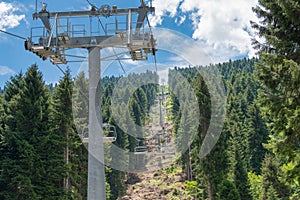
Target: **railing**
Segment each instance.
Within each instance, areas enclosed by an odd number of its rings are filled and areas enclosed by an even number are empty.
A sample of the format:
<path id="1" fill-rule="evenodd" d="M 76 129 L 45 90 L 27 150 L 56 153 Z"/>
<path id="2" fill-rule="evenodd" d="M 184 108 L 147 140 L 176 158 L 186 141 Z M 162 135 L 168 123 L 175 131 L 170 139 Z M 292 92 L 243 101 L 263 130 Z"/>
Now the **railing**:
<path id="1" fill-rule="evenodd" d="M 140 22 L 140 28 L 136 29 L 138 22 L 132 22 L 129 24 L 127 16 L 125 20 L 123 17 L 122 21 L 117 18 L 113 21 L 112 20 L 105 22 L 107 23 L 102 23 L 101 20 L 97 20 L 97 24 L 90 21 L 89 27 L 89 31 L 87 31 L 86 26 L 88 26 L 88 23 L 79 23 L 83 20 L 79 19 L 78 24 L 71 24 L 71 18 L 62 19 L 58 19 L 53 27 L 55 30 L 52 38 L 57 38 L 55 43 L 57 46 L 58 42 L 60 36 L 68 36 L 70 39 L 76 37 L 101 36 L 101 35 L 110 36 L 121 34 L 130 41 L 136 41 L 142 43 L 150 39 L 150 34 L 146 31 L 145 27 L 144 22 Z M 31 28 L 31 35 L 32 41 L 36 43 L 38 40 L 38 44 L 46 46 L 48 45 L 46 41 L 49 43 L 50 32 L 44 27 L 40 26 Z"/>
<path id="2" fill-rule="evenodd" d="M 72 24 L 72 29 L 71 33 L 72 37 L 77 37 L 81 36 L 82 37 L 86 36 L 86 32 L 85 25 L 83 24 L 74 24 L 73 26 Z"/>
<path id="3" fill-rule="evenodd" d="M 127 22 L 113 22 L 109 23 L 106 23 L 105 26 L 105 31 L 106 35 L 113 34 L 117 34 L 123 32 L 125 32 L 126 34 L 127 28 Z"/>
<path id="4" fill-rule="evenodd" d="M 128 35 L 128 30 L 129 30 L 127 22 L 119 22 L 115 22 L 106 23 L 105 26 L 105 34 L 108 35 L 113 35 L 117 34 L 124 33 Z M 149 39 L 149 37 L 145 29 L 144 23 L 141 23 L 142 25 L 140 29 L 138 30 L 137 31 L 135 27 L 136 27 L 138 23 L 132 23 L 132 25 L 130 25 L 134 28 L 131 31 L 130 36 L 131 38 L 137 40 L 141 40 L 145 41 L 145 40 Z"/>
<path id="5" fill-rule="evenodd" d="M 40 44 L 41 42 L 43 46 L 46 46 L 47 44 L 45 39 L 48 38 L 49 38 L 49 34 L 45 27 L 33 27 L 32 26 L 30 35 L 32 40 L 33 41 L 37 40 Z M 35 33 L 38 31 L 40 33 Z"/>

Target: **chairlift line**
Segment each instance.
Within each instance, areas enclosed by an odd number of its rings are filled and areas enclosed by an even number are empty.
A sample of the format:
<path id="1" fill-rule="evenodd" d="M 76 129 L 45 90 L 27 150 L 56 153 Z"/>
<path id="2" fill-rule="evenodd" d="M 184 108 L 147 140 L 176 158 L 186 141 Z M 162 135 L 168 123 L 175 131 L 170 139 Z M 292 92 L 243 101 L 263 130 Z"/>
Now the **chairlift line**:
<path id="1" fill-rule="evenodd" d="M 112 59 L 117 60 L 125 74 L 126 73 L 121 62 L 122 56 L 117 56 L 122 54 L 117 54 L 114 48 L 122 47 L 126 48 L 129 53 L 132 60 L 147 60 L 148 56 L 151 52 L 155 57 L 156 47 L 156 41 L 154 39 L 151 27 L 149 32 L 144 30 L 144 24 L 146 18 L 149 26 L 150 24 L 146 14 L 155 12 L 155 7 L 146 6 L 143 0 L 142 6 L 131 8 L 119 8 L 115 6 L 110 7 L 109 5 L 105 4 L 98 8 L 88 0 L 85 1 L 92 7 L 91 10 L 59 12 L 51 12 L 47 10 L 47 4 L 43 3 L 41 11 L 37 12 L 37 6 L 32 18 L 35 20 L 40 19 L 43 25 L 42 27 L 32 27 L 30 38 L 26 38 L 13 34 L 9 35 L 25 40 L 25 49 L 35 54 L 44 60 L 49 58 L 52 64 L 62 71 L 60 64 L 66 64 L 69 62 L 81 62 L 88 61 L 89 65 L 89 96 L 83 95 L 89 99 L 89 105 L 94 105 L 96 96 L 99 93 L 94 89 L 99 80 L 101 67 L 101 60 L 106 60 L 100 57 L 101 53 L 100 49 L 112 47 L 114 55 L 106 59 Z M 104 164 L 94 159 L 104 156 L 104 149 L 102 144 L 95 142 L 99 134 L 102 138 L 99 141 L 106 142 L 113 142 L 117 140 L 116 128 L 111 125 L 104 125 L 102 128 L 108 130 L 108 134 L 102 134 L 101 127 L 97 126 L 95 122 L 99 120 L 95 113 L 94 106 L 89 106 L 89 126 L 87 130 L 88 136 L 83 130 L 83 142 L 88 144 L 89 155 L 88 162 L 88 192 L 87 199 L 106 199 Z M 100 17 L 107 18 L 114 16 L 122 19 L 126 16 L 133 15 L 138 15 L 135 30 L 128 29 L 134 25 L 130 16 L 123 22 L 116 21 L 112 30 L 108 30 L 109 21 L 105 24 L 101 23 Z M 67 50 L 76 48 L 85 49 L 89 52 L 88 59 L 77 56 L 73 56 L 64 52 Z M 94 35 L 93 23 L 81 22 L 77 17 L 91 18 L 98 18 L 98 32 Z M 66 26 L 60 22 L 62 18 L 67 21 Z M 72 61 L 67 60 L 67 57 L 79 58 Z M 100 29 L 99 23 L 105 31 L 103 33 Z M 146 151 L 144 147 L 140 149 L 140 151 Z M 126 27 L 120 29 L 119 27 Z M 100 121 L 102 120 L 100 115 Z"/>
<path id="2" fill-rule="evenodd" d="M 122 63 L 121 62 L 120 58 L 116 55 L 116 51 L 115 51 L 114 47 L 112 47 L 114 54 L 116 57 L 120 66 L 122 69 L 125 75 L 126 73 L 126 72 L 124 68 Z"/>
<path id="3" fill-rule="evenodd" d="M 93 8 L 94 6 L 97 10 L 98 8 L 88 0 L 86 0 L 89 5 Z"/>
<path id="4" fill-rule="evenodd" d="M 103 60 L 106 60 L 110 58 L 111 59 L 115 57 L 115 56 L 124 55 L 122 54 L 126 54 L 129 52 L 127 51 L 122 51 L 124 52 L 117 53 L 113 55 L 100 58 Z M 114 49 L 116 48 L 115 46 Z"/>
<path id="5" fill-rule="evenodd" d="M 25 40 L 26 40 L 26 38 L 12 33 L 5 31 L 0 29 L 0 32 L 7 34 L 20 39 Z"/>
<path id="6" fill-rule="evenodd" d="M 65 75 L 65 73 L 62 69 L 58 64 L 55 64 L 58 69 Z"/>
<path id="7" fill-rule="evenodd" d="M 9 35 L 16 37 L 23 40 L 26 40 L 26 38 L 20 36 L 12 33 L 10 33 L 6 31 L 0 30 L 0 32 L 2 32 Z M 66 73 L 62 70 L 62 69 L 58 64 L 55 64 L 58 69 L 64 74 Z"/>
<path id="8" fill-rule="evenodd" d="M 106 59 L 102 59 L 102 61 L 114 61 L 117 59 L 113 58 L 104 58 Z M 122 60 L 133 60 L 130 58 L 119 58 L 120 62 Z M 126 71 L 123 70 L 124 74 L 125 75 L 126 75 Z"/>
<path id="9" fill-rule="evenodd" d="M 81 56 L 69 54 L 65 54 L 65 56 L 77 58 L 87 59 L 87 56 Z"/>
<path id="10" fill-rule="evenodd" d="M 67 60 L 68 63 L 77 63 L 88 62 L 88 60 Z"/>

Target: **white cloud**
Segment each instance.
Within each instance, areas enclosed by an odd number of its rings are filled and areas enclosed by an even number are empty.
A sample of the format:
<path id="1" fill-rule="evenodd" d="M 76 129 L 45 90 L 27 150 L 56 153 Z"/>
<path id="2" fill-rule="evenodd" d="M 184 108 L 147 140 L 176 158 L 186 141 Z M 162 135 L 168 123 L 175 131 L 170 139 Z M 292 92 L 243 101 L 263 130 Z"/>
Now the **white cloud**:
<path id="1" fill-rule="evenodd" d="M 137 66 L 141 65 L 141 62 L 140 61 L 136 61 L 132 60 L 130 56 L 127 54 L 124 55 L 120 57 L 118 57 L 122 60 L 120 61 L 126 65 L 130 65 Z"/>
<path id="2" fill-rule="evenodd" d="M 183 22 L 184 24 L 184 22 L 186 19 L 186 15 L 182 16 L 178 16 L 180 17 L 175 19 L 175 23 L 178 25 L 181 25 Z"/>
<path id="3" fill-rule="evenodd" d="M 201 0 L 184 0 L 181 6 L 180 7 L 183 12 L 198 10 L 201 6 L 202 2 Z"/>
<path id="4" fill-rule="evenodd" d="M 163 17 L 166 16 L 172 17 L 172 18 L 176 16 L 178 10 L 177 10 L 180 4 L 183 0 L 154 0 L 152 4 L 155 9 L 155 15 L 151 15 L 149 18 L 151 25 L 155 26 L 161 24 L 163 20 Z"/>
<path id="5" fill-rule="evenodd" d="M 194 21 L 195 30 L 193 34 L 193 38 L 205 41 L 207 45 L 212 46 L 216 50 L 221 50 L 232 49 L 236 51 L 240 55 L 250 54 L 251 57 L 254 53 L 251 44 L 251 35 L 252 33 L 248 31 L 251 30 L 250 21 L 255 19 L 255 14 L 253 13 L 251 8 L 257 4 L 257 0 L 241 0 L 237 1 L 229 0 L 214 0 L 212 1 L 202 1 L 197 11 L 193 13 L 192 18 Z M 186 11 L 193 11 L 194 7 L 190 7 L 193 9 Z M 196 16 L 200 16 L 200 18 L 196 18 Z"/>
<path id="6" fill-rule="evenodd" d="M 16 12 L 21 10 L 19 4 L 17 5 L 16 3 L 16 5 L 12 3 L 0 2 L 0 29 L 4 30 L 8 28 L 13 28 L 19 25 L 20 23 L 20 21 L 25 20 L 25 15 L 23 14 L 17 14 Z"/>
<path id="7" fill-rule="evenodd" d="M 250 20 L 257 21 L 255 14 L 252 12 L 252 8 L 257 5 L 258 0 L 237 0 L 239 1 L 231 0 L 154 0 L 153 5 L 156 9 L 156 13 L 151 19 L 151 21 L 154 25 L 161 24 L 164 16 L 175 17 L 174 22 L 178 24 L 182 23 L 186 20 L 185 15 L 193 22 L 193 38 L 201 42 L 209 51 L 211 55 L 219 55 L 219 57 L 230 56 L 227 60 L 230 58 L 246 55 L 250 57 L 254 56 L 255 52 L 252 47 L 251 42 L 251 37 L 253 34 L 251 31 Z"/>
<path id="8" fill-rule="evenodd" d="M 11 75 L 15 74 L 15 71 L 14 71 L 8 67 L 6 66 L 0 66 L 0 74 L 1 76 L 6 75 Z"/>

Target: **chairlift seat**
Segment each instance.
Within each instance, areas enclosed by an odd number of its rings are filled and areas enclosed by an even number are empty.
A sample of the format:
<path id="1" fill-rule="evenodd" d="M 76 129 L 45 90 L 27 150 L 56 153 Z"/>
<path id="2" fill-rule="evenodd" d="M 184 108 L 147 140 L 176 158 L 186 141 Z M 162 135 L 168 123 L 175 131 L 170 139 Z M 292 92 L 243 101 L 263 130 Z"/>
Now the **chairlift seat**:
<path id="1" fill-rule="evenodd" d="M 102 125 L 104 133 L 108 133 L 108 135 L 103 137 L 103 142 L 115 142 L 117 139 L 117 135 L 115 126 L 112 125 L 107 123 L 103 123 L 103 125 Z M 85 144 L 89 143 L 88 132 L 85 130 L 89 130 L 88 129 L 86 126 L 83 130 L 82 134 L 83 138 L 82 137 L 82 142 Z"/>
<path id="2" fill-rule="evenodd" d="M 148 151 L 148 147 L 146 146 L 137 146 L 135 150 L 137 151 L 135 152 L 144 152 Z"/>

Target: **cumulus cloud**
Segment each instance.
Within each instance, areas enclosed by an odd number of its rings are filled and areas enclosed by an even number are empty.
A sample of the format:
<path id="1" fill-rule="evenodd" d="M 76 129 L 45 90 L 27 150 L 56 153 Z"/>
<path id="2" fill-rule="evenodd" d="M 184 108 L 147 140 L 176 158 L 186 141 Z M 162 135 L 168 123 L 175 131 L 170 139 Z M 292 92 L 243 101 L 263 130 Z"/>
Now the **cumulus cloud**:
<path id="1" fill-rule="evenodd" d="M 184 24 L 184 22 L 186 19 L 186 15 L 182 15 L 184 16 L 179 16 L 179 17 L 175 19 L 175 23 L 178 25 L 181 25 L 183 22 Z"/>
<path id="2" fill-rule="evenodd" d="M 213 47 L 213 49 L 220 50 L 232 49 L 232 50 L 241 55 L 248 54 L 253 55 L 253 51 L 251 45 L 251 38 L 250 40 L 252 34 L 251 30 L 250 21 L 255 19 L 255 14 L 253 13 L 251 8 L 257 4 L 257 0 L 238 0 L 240 1 L 225 0 L 201 1 L 200 5 L 196 3 L 192 5 L 185 5 L 192 1 L 190 0 L 183 3 L 182 7 L 187 11 L 191 11 L 196 10 L 191 17 L 193 21 L 195 30 L 192 38 L 205 41 L 208 45 Z"/>
<path id="3" fill-rule="evenodd" d="M 154 0 L 153 4 L 156 8 L 156 12 L 151 21 L 154 25 L 161 24 L 163 20 L 163 16 L 167 16 L 171 17 L 175 16 L 174 21 L 175 23 L 180 24 L 184 22 L 186 16 L 193 22 L 193 33 L 192 37 L 196 40 L 200 41 L 213 57 L 218 60 L 226 55 L 228 58 L 232 58 L 247 55 L 251 57 L 256 54 L 251 45 L 251 38 L 253 34 L 251 30 L 250 20 L 257 21 L 255 14 L 252 11 L 252 7 L 256 7 L 258 0 L 241 0 L 237 1 L 233 0 L 169 0 L 166 1 L 162 0 Z M 168 5 L 169 1 L 173 4 Z"/>
<path id="4" fill-rule="evenodd" d="M 14 71 L 8 67 L 6 66 L 0 66 L 0 74 L 1 76 L 6 75 L 12 75 L 16 72 Z"/>
<path id="5" fill-rule="evenodd" d="M 13 28 L 19 25 L 20 23 L 20 21 L 25 20 L 25 15 L 23 14 L 19 14 L 16 12 L 20 11 L 20 7 L 12 3 L 0 2 L 0 29 L 4 30 L 8 28 Z"/>
<path id="6" fill-rule="evenodd" d="M 183 0 L 154 0 L 152 4 L 155 9 L 155 15 L 151 15 L 149 18 L 151 24 L 154 26 L 162 24 L 163 18 L 165 16 L 172 17 L 172 18 L 176 16 L 178 11 L 179 10 L 177 10 L 180 4 Z"/>

